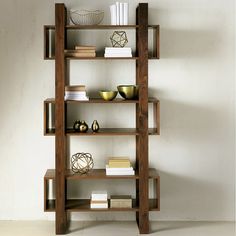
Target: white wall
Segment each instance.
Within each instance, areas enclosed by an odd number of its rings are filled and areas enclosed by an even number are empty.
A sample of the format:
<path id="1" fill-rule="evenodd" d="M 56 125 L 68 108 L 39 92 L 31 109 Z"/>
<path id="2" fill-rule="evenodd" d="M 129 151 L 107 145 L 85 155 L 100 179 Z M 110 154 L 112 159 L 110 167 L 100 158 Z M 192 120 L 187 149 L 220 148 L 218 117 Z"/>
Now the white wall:
<path id="1" fill-rule="evenodd" d="M 161 102 L 161 136 L 150 136 L 150 165 L 160 170 L 161 180 L 161 213 L 151 213 L 152 219 L 179 220 L 234 220 L 234 192 L 235 180 L 234 176 L 235 124 L 234 114 L 235 110 L 235 41 L 234 0 L 225 1 L 195 0 L 153 1 L 149 2 L 149 24 L 161 24 L 161 61 L 149 61 L 149 78 L 150 94 L 159 98 Z M 43 61 L 43 24 L 54 24 L 54 1 L 10 0 L 0 2 L 0 103 L 1 111 L 0 122 L 1 126 L 0 139 L 0 219 L 44 219 L 53 218 L 53 214 L 43 213 L 43 177 L 46 169 L 54 167 L 54 137 L 43 137 L 43 99 L 54 96 L 54 61 Z M 72 61 L 70 65 L 71 71 L 70 77 L 71 83 L 85 83 L 89 92 L 104 87 L 114 88 L 118 83 L 135 83 L 135 62 L 103 61 Z M 87 151 L 93 154 L 96 167 L 103 167 L 109 155 L 128 155 L 134 161 L 135 137 L 103 137 L 98 139 L 93 137 L 75 137 L 70 139 L 70 154 L 80 151 Z M 104 107 L 90 104 L 75 111 L 69 122 L 72 122 L 80 110 L 89 124 L 94 119 L 98 119 L 101 126 L 105 127 L 112 126 L 134 125 L 134 109 L 132 105 L 125 107 L 120 105 Z M 111 193 L 134 193 L 133 182 L 118 181 L 114 188 L 110 181 L 92 183 L 88 181 L 84 183 L 72 183 L 70 196 L 89 196 L 90 191 L 96 188 L 108 188 Z M 69 8 L 76 6 L 105 9 L 106 13 L 103 23 L 109 23 L 108 6 L 115 1 L 72 1 L 64 1 Z M 73 214 L 74 218 L 91 219 L 134 219 L 133 214 L 88 214 Z M 93 37 L 90 43 L 107 44 L 108 33 L 103 36 Z M 134 24 L 134 12 L 138 1 L 129 1 L 131 10 L 130 22 Z M 128 32 L 131 40 L 134 32 Z M 83 190 L 81 194 L 79 188 Z"/>

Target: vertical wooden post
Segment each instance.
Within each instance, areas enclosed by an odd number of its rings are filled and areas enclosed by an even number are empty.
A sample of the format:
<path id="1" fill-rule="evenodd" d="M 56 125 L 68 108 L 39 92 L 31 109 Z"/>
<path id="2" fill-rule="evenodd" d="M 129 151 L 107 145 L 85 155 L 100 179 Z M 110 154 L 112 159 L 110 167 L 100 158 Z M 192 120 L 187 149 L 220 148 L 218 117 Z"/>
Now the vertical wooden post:
<path id="1" fill-rule="evenodd" d="M 65 32 L 66 16 L 66 12 L 64 4 L 56 4 L 55 7 L 55 93 L 56 97 L 55 104 L 55 150 L 56 180 L 56 234 L 65 234 L 67 229 L 67 216 L 65 207 L 66 199 L 66 184 L 65 180 L 66 158 L 66 141 L 65 118 L 65 108 L 64 97 L 66 66 L 64 55 L 65 41 Z"/>
<path id="2" fill-rule="evenodd" d="M 136 47 L 138 59 L 136 63 L 136 82 L 139 86 L 139 102 L 136 107 L 136 125 L 138 129 L 139 134 L 136 140 L 136 152 L 137 164 L 136 166 L 139 173 L 139 179 L 136 185 L 136 189 L 138 197 L 139 211 L 137 215 L 137 221 L 139 226 L 139 230 L 141 234 L 145 234 L 149 233 L 149 207 L 148 184 L 148 3 L 140 3 L 137 9 L 136 16 L 136 24 L 139 26 L 137 30 L 136 37 Z"/>

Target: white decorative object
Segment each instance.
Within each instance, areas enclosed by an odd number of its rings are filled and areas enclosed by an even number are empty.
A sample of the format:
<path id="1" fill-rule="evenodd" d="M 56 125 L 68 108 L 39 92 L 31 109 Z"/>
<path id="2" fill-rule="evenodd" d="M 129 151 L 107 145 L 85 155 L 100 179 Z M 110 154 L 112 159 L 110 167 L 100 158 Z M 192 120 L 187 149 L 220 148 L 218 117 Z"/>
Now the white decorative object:
<path id="1" fill-rule="evenodd" d="M 78 25 L 96 25 L 100 23 L 103 20 L 104 16 L 104 11 L 98 10 L 91 11 L 89 10 L 70 10 L 69 14 L 70 16 L 70 20 L 71 20 L 73 24 Z"/>
<path id="2" fill-rule="evenodd" d="M 110 8 L 111 21 L 111 25 L 116 25 L 116 5 L 111 5 Z"/>
<path id="3" fill-rule="evenodd" d="M 123 6 L 124 11 L 124 15 L 123 13 L 124 19 L 124 25 L 128 25 L 129 11 L 129 7 L 128 3 L 124 3 L 124 8 Z"/>
<path id="4" fill-rule="evenodd" d="M 120 9 L 119 4 L 120 6 L 119 2 L 116 2 L 116 24 L 119 25 L 120 21 Z"/>
<path id="5" fill-rule="evenodd" d="M 124 3 L 116 2 L 116 3 L 110 6 L 111 21 L 111 25 L 128 25 L 129 11 L 129 7 L 128 3 Z"/>
<path id="6" fill-rule="evenodd" d="M 124 25 L 124 3 L 119 3 L 119 10 L 120 16 L 119 19 L 120 17 L 119 22 L 120 25 Z"/>

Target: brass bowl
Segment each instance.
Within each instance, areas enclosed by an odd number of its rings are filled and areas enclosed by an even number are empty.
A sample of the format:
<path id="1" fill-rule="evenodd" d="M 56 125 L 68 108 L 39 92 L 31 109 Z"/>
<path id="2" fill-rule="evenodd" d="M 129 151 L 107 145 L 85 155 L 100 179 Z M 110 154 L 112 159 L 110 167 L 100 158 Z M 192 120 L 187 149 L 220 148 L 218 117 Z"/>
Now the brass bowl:
<path id="1" fill-rule="evenodd" d="M 118 91 L 121 96 L 125 99 L 134 99 L 138 97 L 138 86 L 136 85 L 120 85 L 118 86 L 117 87 Z"/>
<path id="2" fill-rule="evenodd" d="M 100 91 L 99 92 L 100 95 L 104 100 L 109 101 L 113 100 L 117 95 L 118 92 L 116 91 L 102 90 Z"/>

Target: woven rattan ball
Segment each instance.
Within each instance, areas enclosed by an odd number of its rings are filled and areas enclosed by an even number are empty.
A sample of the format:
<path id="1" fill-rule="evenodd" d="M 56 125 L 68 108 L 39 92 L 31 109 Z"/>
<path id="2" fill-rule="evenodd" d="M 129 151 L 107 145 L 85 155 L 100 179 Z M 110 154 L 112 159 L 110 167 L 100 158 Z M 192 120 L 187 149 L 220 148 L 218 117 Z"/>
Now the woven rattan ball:
<path id="1" fill-rule="evenodd" d="M 93 156 L 89 153 L 77 153 L 73 155 L 72 154 L 71 161 L 71 167 L 73 172 L 76 173 L 86 174 L 87 173 L 91 170 L 92 170 L 94 165 L 92 157 Z"/>

